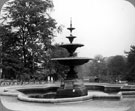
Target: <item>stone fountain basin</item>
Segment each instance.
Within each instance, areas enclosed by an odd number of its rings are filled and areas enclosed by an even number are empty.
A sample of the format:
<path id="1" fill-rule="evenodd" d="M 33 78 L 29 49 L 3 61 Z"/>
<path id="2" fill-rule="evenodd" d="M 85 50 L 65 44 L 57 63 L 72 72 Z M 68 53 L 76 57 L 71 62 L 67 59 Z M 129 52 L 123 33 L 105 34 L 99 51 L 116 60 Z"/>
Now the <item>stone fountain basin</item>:
<path id="1" fill-rule="evenodd" d="M 77 97 L 61 98 L 55 98 L 55 93 L 56 95 L 55 90 L 58 88 L 56 87 L 50 87 L 43 89 L 44 88 L 39 89 L 41 88 L 29 89 L 19 89 L 21 93 L 19 94 L 17 98 L 18 98 L 18 100 L 29 102 L 47 103 L 58 103 L 73 102 L 83 101 L 92 100 L 102 100 L 100 99 L 107 100 L 119 100 L 121 99 L 121 95 L 117 94 L 113 95 L 111 95 L 107 93 L 99 91 L 88 91 L 88 95 L 84 96 Z M 46 96 L 47 95 L 49 96 Z"/>
<path id="2" fill-rule="evenodd" d="M 54 58 L 50 60 L 54 61 L 58 61 L 60 64 L 64 65 L 71 66 L 83 65 L 83 64 L 88 62 L 89 60 L 93 60 L 92 59 L 84 57 L 68 57 L 66 58 Z"/>
<path id="3" fill-rule="evenodd" d="M 105 86 L 100 85 L 96 86 L 98 85 L 87 85 L 88 91 L 88 95 L 84 96 L 77 97 L 61 98 L 56 98 L 54 97 L 56 93 L 55 93 L 57 89 L 59 86 L 55 84 L 54 85 L 46 86 L 40 85 L 42 86 L 31 85 L 33 86 L 24 86 L 26 87 L 22 86 L 18 87 L 6 88 L 3 93 L 0 93 L 1 96 L 14 96 L 14 97 L 16 96 L 18 100 L 28 102 L 46 103 L 62 103 L 69 102 L 67 103 L 72 102 L 70 103 L 75 102 L 81 101 L 94 100 L 120 100 L 122 97 L 123 96 L 119 93 L 118 92 L 114 94 L 110 94 L 100 90 Z M 96 90 L 93 89 L 95 86 Z M 92 91 L 91 89 L 92 87 Z"/>

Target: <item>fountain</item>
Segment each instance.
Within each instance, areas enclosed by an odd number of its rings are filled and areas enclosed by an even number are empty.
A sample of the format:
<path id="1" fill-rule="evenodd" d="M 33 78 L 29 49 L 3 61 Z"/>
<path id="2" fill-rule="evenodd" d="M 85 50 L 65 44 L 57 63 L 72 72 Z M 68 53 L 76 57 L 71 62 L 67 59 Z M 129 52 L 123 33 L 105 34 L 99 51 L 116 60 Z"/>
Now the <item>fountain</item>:
<path id="1" fill-rule="evenodd" d="M 89 107 L 90 103 L 85 100 L 121 100 L 122 98 L 123 97 L 128 96 L 132 94 L 135 95 L 135 88 L 132 88 L 132 89 L 124 84 L 117 84 L 117 85 L 106 83 L 92 83 L 84 82 L 78 77 L 77 72 L 75 69 L 76 66 L 82 65 L 86 63 L 90 60 L 92 60 L 92 59 L 84 57 L 75 57 L 74 54 L 77 48 L 85 46 L 83 44 L 75 43 L 73 43 L 73 42 L 76 37 L 72 35 L 72 32 L 75 28 L 72 27 L 72 21 L 70 21 L 70 26 L 71 27 L 67 28 L 70 32 L 70 36 L 66 37 L 69 41 L 71 43 L 59 45 L 61 46 L 60 47 L 67 49 L 68 53 L 69 51 L 69 55 L 68 57 L 60 58 L 52 58 L 51 61 L 57 61 L 61 64 L 69 67 L 69 70 L 66 77 L 63 81 L 59 82 L 49 83 L 47 84 L 46 82 L 42 84 L 38 84 L 22 85 L 10 87 L 6 87 L 0 92 L 0 96 L 10 96 L 18 98 L 16 100 L 20 102 L 18 103 L 23 103 L 19 101 L 27 102 L 31 102 L 29 103 L 32 104 L 32 102 L 43 103 L 66 103 L 82 101 L 86 101 Z"/>
<path id="2" fill-rule="evenodd" d="M 52 111 L 60 110 L 62 111 L 73 110 L 71 111 L 78 110 L 83 110 L 90 111 L 88 110 L 97 111 L 102 111 L 100 110 L 108 111 L 112 111 L 116 110 L 121 111 L 128 111 L 129 107 L 129 102 L 130 102 L 134 103 L 135 99 L 134 100 L 135 94 L 135 85 L 121 84 L 102 83 L 98 83 L 82 82 L 82 80 L 78 78 L 77 72 L 75 71 L 75 67 L 79 65 L 82 65 L 93 59 L 81 57 L 74 57 L 74 53 L 77 48 L 84 46 L 83 44 L 79 44 L 73 43 L 73 41 L 76 37 L 72 35 L 72 32 L 75 28 L 72 27 L 72 20 L 70 23 L 70 28 L 67 29 L 70 31 L 70 36 L 66 37 L 68 38 L 70 43 L 61 45 L 59 46 L 66 49 L 69 53 L 69 57 L 61 58 L 53 58 L 52 61 L 58 61 L 60 64 L 65 65 L 69 67 L 69 71 L 67 72 L 67 76 L 65 80 L 61 82 L 48 83 L 44 82 L 44 83 L 40 82 L 40 84 L 35 82 L 31 84 L 17 84 L 10 86 L 3 86 L 1 83 L 0 92 L 0 111 L 8 111 L 8 109 L 12 110 L 13 111 L 27 111 L 25 110 L 34 111 L 45 111 L 43 110 Z M 58 103 L 62 103 L 63 104 L 58 104 Z M 130 105 L 132 109 L 134 106 L 133 107 Z M 72 103 L 75 102 L 75 104 Z M 46 104 L 41 104 L 44 103 Z M 47 104 L 50 103 L 52 104 Z"/>
<path id="3" fill-rule="evenodd" d="M 71 27 L 67 28 L 70 32 L 70 36 L 66 37 L 69 41 L 71 43 L 62 45 L 59 46 L 68 50 L 67 51 L 69 52 L 69 57 L 63 58 L 53 58 L 52 61 L 57 61 L 61 64 L 64 65 L 69 66 L 69 73 L 68 71 L 66 79 L 62 83 L 60 87 L 61 88 L 58 88 L 56 95 L 56 97 L 61 98 L 75 97 L 84 96 L 88 94 L 88 92 L 82 81 L 79 79 L 78 78 L 76 70 L 75 72 L 75 67 L 79 65 L 81 65 L 89 61 L 90 59 L 90 58 L 74 57 L 73 57 L 75 50 L 79 47 L 85 46 L 82 44 L 74 44 L 73 41 L 76 37 L 72 35 L 72 32 L 75 28 L 72 27 L 72 19 L 70 22 L 70 26 Z"/>

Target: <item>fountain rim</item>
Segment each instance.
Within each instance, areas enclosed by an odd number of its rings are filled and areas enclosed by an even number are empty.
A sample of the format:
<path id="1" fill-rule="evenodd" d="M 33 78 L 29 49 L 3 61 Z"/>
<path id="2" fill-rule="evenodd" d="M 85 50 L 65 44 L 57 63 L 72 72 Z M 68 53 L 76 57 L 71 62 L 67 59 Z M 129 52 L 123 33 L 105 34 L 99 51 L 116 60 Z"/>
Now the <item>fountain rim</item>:
<path id="1" fill-rule="evenodd" d="M 63 58 L 52 58 L 51 61 L 58 61 L 60 64 L 68 66 L 77 66 L 82 65 L 86 63 L 91 60 L 94 60 L 89 58 L 83 57 L 65 57 Z"/>
<path id="2" fill-rule="evenodd" d="M 72 44 L 74 43 L 68 43 L 66 44 L 59 45 L 60 47 L 63 46 L 80 46 L 80 47 L 85 45 L 77 43 Z"/>
<path id="3" fill-rule="evenodd" d="M 122 99 L 122 93 L 118 93 L 115 95 L 109 95 L 107 94 L 109 93 L 104 93 L 108 95 L 106 95 L 100 94 L 101 95 L 96 95 L 88 91 L 88 95 L 84 96 L 77 97 L 71 98 L 73 97 L 69 98 L 63 98 L 45 99 L 35 98 L 31 98 L 27 95 L 17 90 L 22 89 L 33 89 L 38 88 L 38 89 L 42 88 L 40 89 L 51 87 L 59 87 L 59 85 L 54 84 L 44 87 L 43 84 L 41 85 L 34 85 L 25 87 L 23 86 L 8 87 L 4 88 L 3 92 L 0 93 L 1 96 L 8 96 L 17 97 L 18 100 L 26 102 L 44 103 L 50 103 L 50 104 L 54 103 L 52 104 L 57 103 L 71 103 L 76 102 L 74 103 L 79 102 L 84 102 L 89 100 L 93 100 L 97 98 L 97 99 L 101 99 L 101 100 L 105 98 L 106 99 L 108 98 L 110 101 L 111 97 L 113 101 L 116 97 L 117 101 L 119 97 L 119 100 Z M 90 86 L 101 86 L 106 87 L 106 85 L 98 85 L 94 84 L 96 85 L 87 85 Z M 96 91 L 95 89 L 95 91 L 100 93 L 102 91 Z"/>
<path id="4" fill-rule="evenodd" d="M 88 94 L 89 95 L 77 97 L 65 98 L 59 98 L 55 99 L 57 98 L 51 99 L 46 99 L 34 98 L 30 98 L 26 95 L 22 93 L 20 93 L 17 95 L 17 99 L 22 101 L 31 102 L 44 103 L 65 103 L 74 102 L 83 101 L 90 100 L 91 98 L 91 101 L 93 96 Z"/>
<path id="5" fill-rule="evenodd" d="M 62 60 L 94 60 L 92 58 L 82 57 L 65 57 L 61 58 L 54 58 L 50 59 L 53 61 Z"/>

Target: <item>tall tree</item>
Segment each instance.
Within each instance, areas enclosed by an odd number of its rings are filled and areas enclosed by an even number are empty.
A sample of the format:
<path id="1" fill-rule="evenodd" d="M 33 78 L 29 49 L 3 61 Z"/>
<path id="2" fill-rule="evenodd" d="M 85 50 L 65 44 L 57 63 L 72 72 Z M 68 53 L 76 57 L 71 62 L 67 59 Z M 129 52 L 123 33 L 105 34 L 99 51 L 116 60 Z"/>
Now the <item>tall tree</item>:
<path id="1" fill-rule="evenodd" d="M 7 26 L 8 30 L 12 31 L 10 32 L 15 34 L 13 36 L 8 36 L 7 40 L 11 43 L 12 40 L 14 40 L 14 44 L 11 44 L 10 48 L 11 48 L 11 46 L 14 51 L 13 56 L 17 54 L 18 56 L 18 58 L 17 59 L 23 63 L 22 67 L 24 67 L 21 69 L 30 69 L 30 73 L 34 73 L 36 68 L 40 62 L 40 61 L 44 60 L 44 56 L 43 56 L 50 47 L 51 45 L 51 41 L 54 36 L 54 33 L 56 29 L 56 22 L 49 14 L 53 7 L 53 5 L 52 1 L 48 0 L 15 0 L 7 3 L 6 7 L 3 9 L 5 13 L 5 14 L 3 17 L 4 21 L 3 25 Z"/>

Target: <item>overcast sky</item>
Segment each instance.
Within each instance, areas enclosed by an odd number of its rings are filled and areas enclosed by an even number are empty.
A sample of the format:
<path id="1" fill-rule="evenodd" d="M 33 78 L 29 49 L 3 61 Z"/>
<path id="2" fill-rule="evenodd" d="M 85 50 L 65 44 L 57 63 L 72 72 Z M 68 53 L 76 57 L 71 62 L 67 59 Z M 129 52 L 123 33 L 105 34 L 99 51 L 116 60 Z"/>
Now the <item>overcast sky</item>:
<path id="1" fill-rule="evenodd" d="M 66 30 L 67 27 L 69 27 L 70 17 L 72 17 L 73 25 L 76 29 L 73 33 L 73 35 L 77 36 L 77 37 L 74 42 L 84 44 L 85 46 L 77 50 L 79 56 L 84 57 L 93 57 L 98 54 L 100 54 L 104 56 L 104 57 L 108 56 L 121 55 L 125 55 L 123 51 L 129 51 L 131 45 L 135 45 L 135 7 L 130 3 L 124 0 L 53 0 L 54 4 L 54 9 L 55 9 L 52 15 L 56 20 L 59 24 L 61 24 L 65 26 L 62 34 L 58 35 L 58 37 L 54 40 L 58 43 L 65 42 L 63 43 L 68 43 L 68 40 L 64 37 L 69 35 L 69 31 Z"/>
<path id="2" fill-rule="evenodd" d="M 77 51 L 80 57 L 93 57 L 98 54 L 100 54 L 104 56 L 104 57 L 108 56 L 121 55 L 125 55 L 123 51 L 129 51 L 131 45 L 135 45 L 135 8 L 130 2 L 132 2 L 135 6 L 135 1 L 133 0 L 128 0 L 129 2 L 128 2 L 124 0 L 53 0 L 54 4 L 54 10 L 52 14 L 53 17 L 55 18 L 59 25 L 64 25 L 64 28 L 62 34 L 56 35 L 59 37 L 56 37 L 55 42 L 59 43 L 64 42 L 64 43 L 68 43 L 68 41 L 65 37 L 69 35 L 69 31 L 66 30 L 67 27 L 69 27 L 70 19 L 72 16 L 73 26 L 77 29 L 72 34 L 78 37 L 74 40 L 74 43 L 79 43 L 84 44 L 84 47 L 78 49 Z"/>

